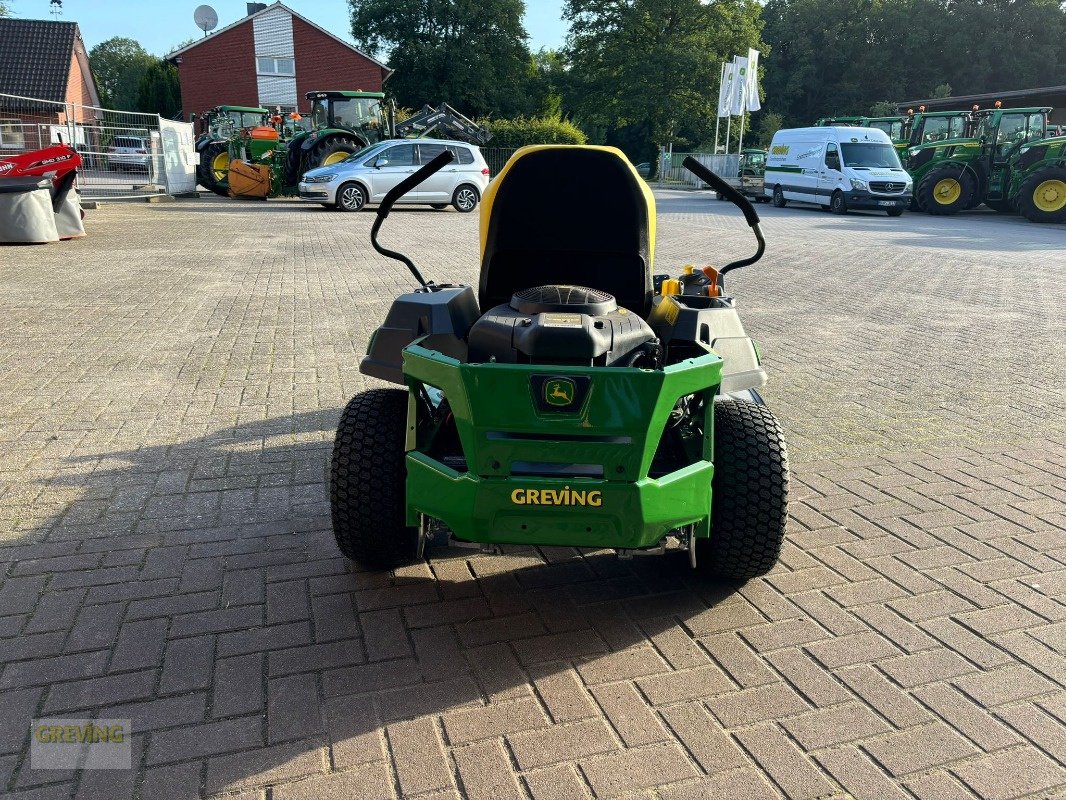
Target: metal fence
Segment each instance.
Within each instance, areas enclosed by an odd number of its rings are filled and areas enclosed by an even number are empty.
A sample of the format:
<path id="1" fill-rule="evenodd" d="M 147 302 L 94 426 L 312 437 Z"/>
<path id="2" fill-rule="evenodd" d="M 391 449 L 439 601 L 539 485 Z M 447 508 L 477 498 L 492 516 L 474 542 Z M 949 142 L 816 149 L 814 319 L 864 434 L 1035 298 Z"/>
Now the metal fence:
<path id="1" fill-rule="evenodd" d="M 84 198 L 134 198 L 185 190 L 188 180 L 190 152 L 195 156 L 189 124 L 161 120 L 158 115 L 113 110 L 64 102 L 57 102 L 0 93 L 0 158 L 61 143 L 71 146 L 81 154 L 84 163 L 79 173 L 79 186 Z"/>
<path id="2" fill-rule="evenodd" d="M 661 187 L 686 188 L 706 188 L 706 184 L 682 166 L 685 159 L 690 156 L 723 178 L 737 178 L 739 168 L 739 154 L 678 153 L 663 149 L 660 158 L 660 169 L 657 185 Z"/>

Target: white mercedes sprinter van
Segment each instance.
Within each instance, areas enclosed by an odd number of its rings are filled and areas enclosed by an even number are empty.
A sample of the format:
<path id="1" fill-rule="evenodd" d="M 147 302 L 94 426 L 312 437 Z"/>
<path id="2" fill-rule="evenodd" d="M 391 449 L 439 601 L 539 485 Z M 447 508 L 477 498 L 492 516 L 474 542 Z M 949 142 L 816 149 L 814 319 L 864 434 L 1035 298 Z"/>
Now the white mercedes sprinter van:
<path id="1" fill-rule="evenodd" d="M 780 129 L 774 136 L 768 153 L 765 171 L 764 194 L 771 198 L 774 206 L 783 208 L 789 200 L 816 204 L 840 214 L 852 209 L 884 210 L 891 216 L 899 216 L 911 204 L 912 180 L 900 163 L 896 150 L 886 133 L 876 128 L 834 127 Z"/>

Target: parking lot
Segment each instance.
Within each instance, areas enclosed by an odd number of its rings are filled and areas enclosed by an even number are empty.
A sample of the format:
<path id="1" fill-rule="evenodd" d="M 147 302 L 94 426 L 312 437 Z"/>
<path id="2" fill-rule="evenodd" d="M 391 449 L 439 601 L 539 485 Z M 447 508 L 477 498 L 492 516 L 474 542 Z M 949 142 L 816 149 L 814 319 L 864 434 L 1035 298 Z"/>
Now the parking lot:
<path id="1" fill-rule="evenodd" d="M 611 553 L 512 548 L 500 557 L 436 548 L 425 563 L 388 574 L 355 571 L 332 543 L 325 479 L 334 426 L 347 398 L 372 383 L 357 371 L 369 335 L 412 278 L 369 248 L 370 213 L 343 214 L 289 201 L 247 203 L 209 197 L 166 204 L 108 204 L 88 213 L 85 240 L 39 247 L 0 247 L 0 795 L 13 798 L 444 798 L 934 798 L 1063 796 L 1066 753 L 1066 452 L 1063 419 L 1066 230 L 979 210 L 948 219 L 760 207 L 769 248 L 761 264 L 728 275 L 749 333 L 759 341 L 770 379 L 765 396 L 786 427 L 793 467 L 789 537 L 778 568 L 739 589 L 694 580 L 683 563 L 658 557 L 619 562 Z M 707 193 L 660 192 L 656 271 L 676 273 L 684 263 L 721 265 L 754 250 L 740 213 Z M 131 719 L 132 770 L 36 771 L 28 759 L 31 717 Z M 477 282 L 477 215 L 400 207 L 381 234 L 437 281 Z"/>

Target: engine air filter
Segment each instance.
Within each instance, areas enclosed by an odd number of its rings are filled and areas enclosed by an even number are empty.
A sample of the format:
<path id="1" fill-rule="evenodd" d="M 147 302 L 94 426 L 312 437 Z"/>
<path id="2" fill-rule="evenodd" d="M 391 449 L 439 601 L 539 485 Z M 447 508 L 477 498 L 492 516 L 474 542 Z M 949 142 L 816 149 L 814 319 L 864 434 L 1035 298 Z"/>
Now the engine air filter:
<path id="1" fill-rule="evenodd" d="M 586 287 L 566 285 L 546 285 L 522 290 L 513 295 L 510 304 L 511 308 L 523 314 L 533 315 L 538 313 L 565 312 L 595 316 L 607 314 L 617 309 L 616 299 L 607 292 Z"/>

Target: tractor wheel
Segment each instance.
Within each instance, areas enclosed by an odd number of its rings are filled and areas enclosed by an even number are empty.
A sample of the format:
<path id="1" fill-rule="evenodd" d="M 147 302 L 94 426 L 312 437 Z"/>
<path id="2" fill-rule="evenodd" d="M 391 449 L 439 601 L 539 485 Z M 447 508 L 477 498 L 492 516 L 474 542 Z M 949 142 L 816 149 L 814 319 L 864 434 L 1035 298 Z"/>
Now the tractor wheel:
<path id="1" fill-rule="evenodd" d="M 340 550 L 347 557 L 375 569 L 388 569 L 414 561 L 417 555 L 418 529 L 406 526 L 405 509 L 405 445 L 407 429 L 408 392 L 397 389 L 374 389 L 357 394 L 342 412 L 333 451 L 330 478 L 330 495 L 333 530 Z"/>
<path id="2" fill-rule="evenodd" d="M 844 196 L 842 192 L 838 190 L 832 194 L 830 205 L 830 209 L 832 213 L 840 215 L 846 215 L 848 212 L 847 204 Z"/>
<path id="3" fill-rule="evenodd" d="M 987 199 L 983 202 L 988 208 L 999 213 L 1011 213 L 1013 210 L 1009 201 L 1005 199 L 994 200 L 992 199 Z"/>
<path id="4" fill-rule="evenodd" d="M 359 211 L 365 206 L 367 199 L 367 194 L 364 188 L 358 182 L 349 182 L 341 186 L 338 190 L 336 196 L 336 208 L 343 211 Z"/>
<path id="5" fill-rule="evenodd" d="M 230 160 L 228 142 L 212 142 L 206 146 L 202 152 L 202 159 L 205 165 L 203 170 L 205 181 L 203 186 L 216 194 L 223 196 L 228 196 L 228 172 Z"/>
<path id="6" fill-rule="evenodd" d="M 923 179 L 918 188 L 917 197 L 922 210 L 934 215 L 950 215 L 969 208 L 976 191 L 976 182 L 972 173 L 967 169 L 949 165 L 933 170 Z"/>
<path id="7" fill-rule="evenodd" d="M 780 186 L 775 186 L 773 190 L 772 199 L 772 205 L 777 208 L 783 208 L 787 205 L 787 201 L 784 197 L 783 192 Z"/>
<path id="8" fill-rule="evenodd" d="M 697 565 L 700 570 L 727 580 L 742 581 L 767 573 L 778 560 L 785 534 L 789 483 L 788 457 L 781 426 L 766 406 L 749 400 L 727 400 L 715 402 L 714 456 L 715 468 L 713 481 L 711 538 L 697 540 Z"/>
<path id="9" fill-rule="evenodd" d="M 476 208 L 479 201 L 479 194 L 476 188 L 469 184 L 462 184 L 455 190 L 452 200 L 452 204 L 458 212 L 467 213 L 472 211 Z"/>
<path id="10" fill-rule="evenodd" d="M 359 150 L 356 142 L 350 138 L 336 137 L 329 137 L 313 147 L 307 152 L 303 170 L 305 172 L 318 167 L 327 166 L 338 163 Z"/>
<path id="11" fill-rule="evenodd" d="M 1019 194 L 1019 210 L 1029 221 L 1038 223 L 1066 221 L 1066 167 L 1052 167 L 1038 171 L 1022 184 Z"/>
<path id="12" fill-rule="evenodd" d="M 909 206 L 909 210 L 912 212 L 919 212 L 922 210 L 917 198 L 917 194 L 912 194 Z"/>

